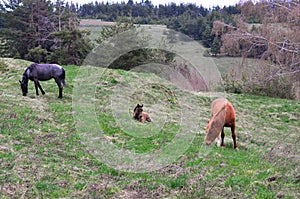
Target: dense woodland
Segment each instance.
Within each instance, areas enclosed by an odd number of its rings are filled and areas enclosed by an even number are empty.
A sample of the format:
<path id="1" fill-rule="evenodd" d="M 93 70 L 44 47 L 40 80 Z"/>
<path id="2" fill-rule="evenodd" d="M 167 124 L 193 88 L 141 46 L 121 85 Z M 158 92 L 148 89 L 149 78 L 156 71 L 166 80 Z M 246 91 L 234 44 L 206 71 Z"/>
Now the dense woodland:
<path id="1" fill-rule="evenodd" d="M 0 4 L 1 8 L 0 29 L 0 37 L 1 41 L 0 52 L 2 56 L 18 58 L 24 59 L 36 62 L 47 62 L 65 64 L 80 64 L 91 49 L 91 46 L 86 36 L 88 32 L 79 30 L 79 21 L 76 10 L 75 5 L 66 3 L 66 4 L 59 0 L 55 3 L 45 0 L 10 0 L 8 1 L 4 1 Z"/>
<path id="2" fill-rule="evenodd" d="M 81 5 L 69 3 L 59 0 L 54 3 L 48 0 L 7 0 L 0 3 L 0 52 L 2 56 L 6 56 L 25 59 L 37 62 L 48 62 L 64 64 L 80 64 L 93 47 L 92 42 L 88 40 L 88 31 L 79 29 L 79 20 L 84 18 L 120 22 L 115 26 L 135 27 L 129 24 L 163 24 L 169 28 L 181 32 L 202 43 L 204 47 L 208 48 L 207 55 L 220 57 L 224 56 L 262 59 L 260 68 L 261 72 L 254 74 L 240 82 L 232 76 L 230 81 L 235 83 L 228 90 L 239 91 L 249 88 L 247 92 L 271 95 L 269 91 L 275 88 L 271 93 L 282 90 L 281 94 L 275 96 L 293 98 L 289 93 L 294 93 L 295 85 L 300 83 L 300 6 L 299 1 L 269 0 L 264 0 L 254 3 L 248 0 L 242 1 L 235 6 L 206 8 L 192 4 L 180 4 L 170 3 L 166 5 L 155 6 L 148 0 L 137 2 L 131 0 L 121 3 L 112 3 L 96 2 Z M 97 41 L 101 42 L 105 36 L 114 34 L 118 28 L 106 27 Z M 132 52 L 130 56 L 138 56 L 142 57 L 149 52 L 143 50 Z M 149 55 L 155 57 L 157 51 Z M 164 53 L 171 59 L 170 54 Z"/>

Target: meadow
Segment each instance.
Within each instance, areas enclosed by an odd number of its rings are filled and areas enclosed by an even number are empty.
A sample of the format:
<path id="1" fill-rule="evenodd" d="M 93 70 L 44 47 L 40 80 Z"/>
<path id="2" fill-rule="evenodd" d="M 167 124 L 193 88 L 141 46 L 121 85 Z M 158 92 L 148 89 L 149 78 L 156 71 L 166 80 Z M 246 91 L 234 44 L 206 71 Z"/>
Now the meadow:
<path id="1" fill-rule="evenodd" d="M 180 89 L 151 73 L 140 73 L 129 71 L 105 69 L 97 67 L 90 67 L 90 71 L 97 71 L 100 75 L 97 83 L 92 89 L 93 99 L 88 99 L 90 87 L 80 80 L 82 67 L 70 65 L 64 66 L 67 76 L 63 99 L 57 99 L 58 91 L 54 80 L 41 83 L 47 94 L 35 97 L 33 82 L 29 82 L 29 92 L 27 97 L 23 97 L 18 82 L 29 62 L 22 60 L 1 58 L 0 80 L 0 198 L 300 198 L 300 192 L 300 152 L 300 102 L 289 100 L 247 95 L 242 95 L 213 92 L 191 92 Z M 168 164 L 158 169 L 139 172 L 133 169 L 120 168 L 103 161 L 97 152 L 101 149 L 89 144 L 91 140 L 87 131 L 94 131 L 90 126 L 96 126 L 98 131 L 91 133 L 98 133 L 120 151 L 133 151 L 137 154 L 151 154 L 161 151 L 163 147 L 172 143 L 182 131 L 189 130 L 187 136 L 192 134 L 192 140 L 185 146 L 179 149 L 183 152 Z M 204 146 L 205 129 L 210 113 L 210 103 L 218 96 L 226 97 L 232 102 L 237 114 L 237 142 L 240 150 L 234 151 L 229 128 L 225 130 L 225 147 L 221 148 L 214 145 L 210 147 Z M 141 124 L 131 119 L 131 111 L 138 102 L 143 102 L 146 110 L 153 117 L 154 123 Z M 133 127 L 139 130 L 133 133 L 127 130 Z M 88 109 L 91 102 L 94 109 Z M 82 121 L 88 124 L 79 126 Z M 118 159 L 121 153 L 112 158 Z M 91 100 L 85 104 L 83 99 Z M 127 88 L 139 88 L 132 91 Z M 143 134 L 146 132 L 154 133 L 149 135 Z M 228 60 L 231 64 L 236 61 Z M 144 84 L 140 85 L 142 79 Z"/>

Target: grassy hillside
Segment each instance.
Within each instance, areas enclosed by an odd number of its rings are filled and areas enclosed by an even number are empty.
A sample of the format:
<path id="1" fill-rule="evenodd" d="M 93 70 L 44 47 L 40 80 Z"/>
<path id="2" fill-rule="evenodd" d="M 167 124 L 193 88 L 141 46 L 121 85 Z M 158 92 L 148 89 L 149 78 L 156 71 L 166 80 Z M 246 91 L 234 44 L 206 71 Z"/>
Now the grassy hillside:
<path id="1" fill-rule="evenodd" d="M 74 100 L 78 100 L 72 91 L 77 88 L 79 66 L 65 66 L 68 86 L 64 90 L 64 99 L 57 99 L 58 91 L 54 80 L 41 83 L 47 95 L 35 97 L 33 83 L 29 81 L 29 93 L 27 97 L 22 97 L 18 82 L 25 68 L 29 63 L 21 60 L 5 59 L 9 69 L 1 68 L 0 83 L 0 198 L 164 198 L 300 198 L 300 159 L 299 155 L 300 149 L 300 102 L 247 95 L 226 95 L 237 110 L 237 128 L 239 151 L 234 151 L 229 129 L 225 131 L 226 137 L 224 149 L 213 146 L 206 148 L 203 144 L 205 128 L 210 112 L 210 103 L 216 96 L 225 95 L 220 93 L 191 93 L 175 88 L 152 74 L 140 74 L 118 70 L 95 69 L 100 71 L 99 83 L 95 86 L 94 111 L 99 127 L 99 132 L 118 149 L 133 151 L 137 154 L 160 152 L 162 147 L 171 143 L 181 129 L 185 129 L 189 126 L 195 136 L 185 152 L 167 166 L 155 171 L 141 173 L 120 171 L 103 163 L 95 151 L 90 150 L 83 133 L 77 128 L 80 121 Z M 155 122 L 148 124 L 140 124 L 130 119 L 130 112 L 138 102 L 142 102 Z M 113 93 L 116 88 L 125 88 L 138 86 L 142 77 L 144 83 L 130 95 Z M 129 126 L 137 127 L 135 136 L 128 131 Z M 186 102 L 192 102 L 195 104 L 181 103 L 183 97 L 190 98 Z M 197 121 L 190 119 L 199 116 Z M 126 126 L 126 121 L 132 125 Z M 83 118 L 87 122 L 90 118 Z M 144 132 L 154 133 L 149 135 Z M 140 132 L 143 136 L 137 136 Z"/>
<path id="2" fill-rule="evenodd" d="M 211 74 L 205 69 L 209 67 L 212 72 L 212 68 L 216 68 L 218 70 L 222 73 L 230 73 L 233 69 L 237 76 L 234 78 L 241 78 L 242 68 L 246 66 L 248 68 L 256 69 L 259 60 L 251 59 L 246 59 L 235 57 L 208 57 L 203 55 L 206 54 L 206 49 L 199 43 L 195 41 L 183 34 L 178 32 L 174 32 L 175 36 L 173 38 L 174 41 L 170 42 L 166 37 L 170 30 L 165 27 L 167 26 L 159 25 L 141 25 L 139 30 L 143 30 L 142 32 L 146 33 L 148 40 L 150 37 L 149 43 L 154 42 L 153 46 L 161 49 L 165 49 L 169 50 L 173 52 L 177 55 L 175 59 L 177 67 L 184 66 L 189 66 L 190 68 L 190 63 L 201 73 L 202 77 L 210 76 L 208 79 L 212 78 Z M 80 23 L 81 29 L 89 30 L 91 34 L 90 34 L 89 38 L 94 41 L 100 37 L 102 28 L 105 26 L 115 24 L 112 22 L 107 22 L 99 20 L 91 19 L 82 19 Z M 137 66 L 136 69 L 139 70 Z M 121 49 L 124 47 L 120 47 Z M 213 75 L 219 76 L 215 74 Z"/>

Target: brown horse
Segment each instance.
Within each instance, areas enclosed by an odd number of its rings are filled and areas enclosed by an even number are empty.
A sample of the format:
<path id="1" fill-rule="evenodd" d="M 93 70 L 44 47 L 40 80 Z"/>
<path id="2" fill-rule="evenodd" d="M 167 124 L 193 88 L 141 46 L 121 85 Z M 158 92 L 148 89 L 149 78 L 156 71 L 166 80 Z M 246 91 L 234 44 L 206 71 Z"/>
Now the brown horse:
<path id="1" fill-rule="evenodd" d="M 219 140 L 221 134 L 221 146 L 224 146 L 224 138 L 225 136 L 224 131 L 224 127 L 231 127 L 232 136 L 234 147 L 234 149 L 238 149 L 238 147 L 236 141 L 236 135 L 235 131 L 236 123 L 236 116 L 235 111 L 231 103 L 227 100 L 222 98 L 218 98 L 212 102 L 212 107 L 211 118 L 208 123 L 206 127 L 206 136 L 205 141 L 207 145 L 210 145 L 216 138 Z"/>
<path id="2" fill-rule="evenodd" d="M 143 111 L 143 104 L 141 105 L 137 104 L 137 105 L 134 109 L 133 114 L 133 118 L 143 123 L 147 121 L 147 122 L 151 122 L 152 121 L 148 113 L 144 112 Z"/>

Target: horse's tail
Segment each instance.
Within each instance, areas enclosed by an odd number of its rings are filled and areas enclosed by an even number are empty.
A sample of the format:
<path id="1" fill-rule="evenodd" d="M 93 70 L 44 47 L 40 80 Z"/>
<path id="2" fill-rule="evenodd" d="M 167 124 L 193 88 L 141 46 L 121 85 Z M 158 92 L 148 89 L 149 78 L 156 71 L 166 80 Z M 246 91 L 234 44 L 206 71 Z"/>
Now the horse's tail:
<path id="1" fill-rule="evenodd" d="M 64 69 L 62 67 L 62 73 L 60 77 L 61 79 L 61 83 L 62 81 L 63 86 L 66 86 L 65 78 L 66 74 Z"/>

